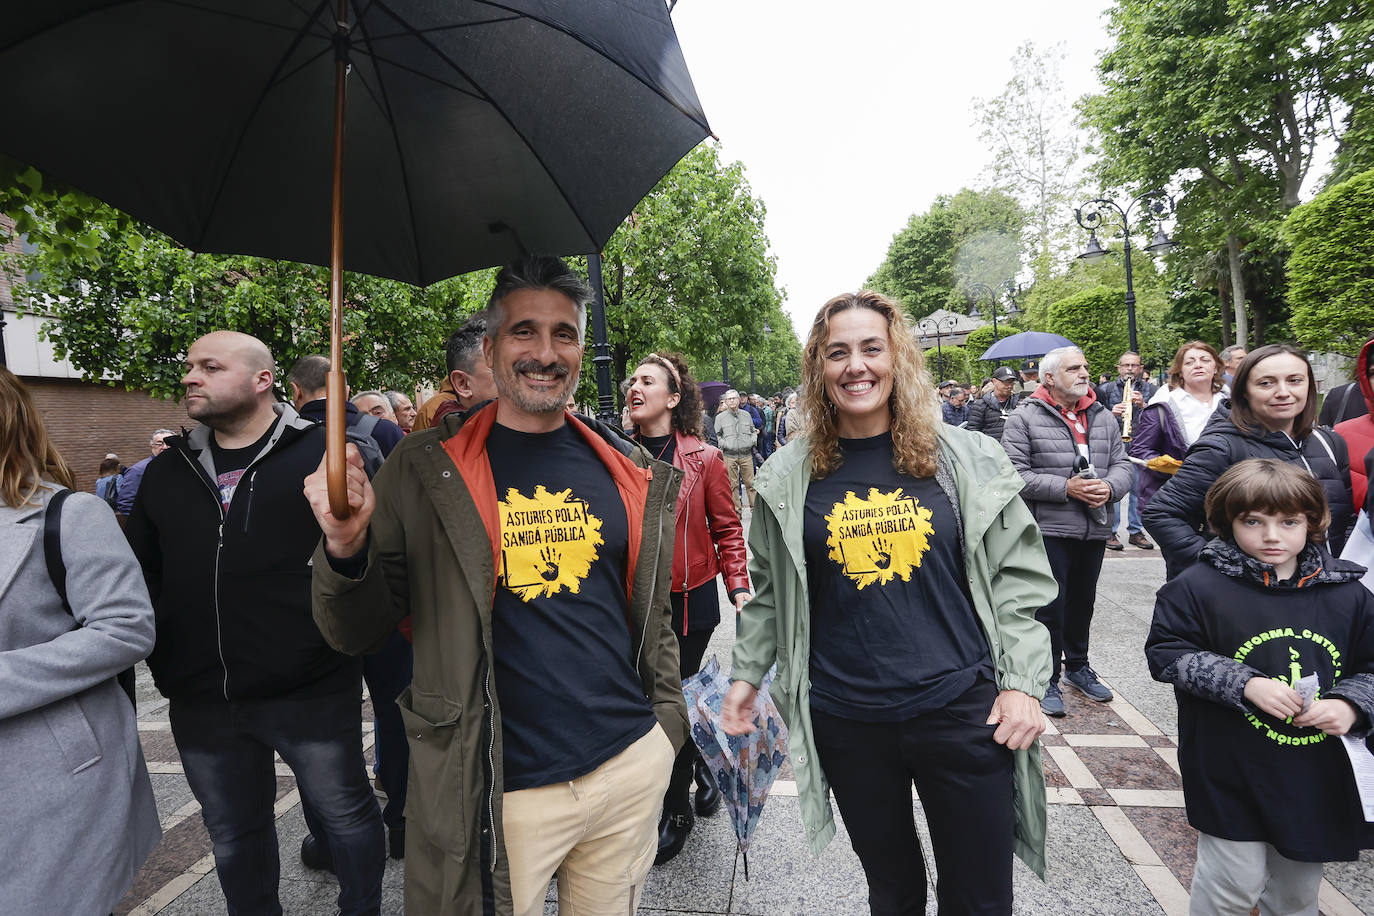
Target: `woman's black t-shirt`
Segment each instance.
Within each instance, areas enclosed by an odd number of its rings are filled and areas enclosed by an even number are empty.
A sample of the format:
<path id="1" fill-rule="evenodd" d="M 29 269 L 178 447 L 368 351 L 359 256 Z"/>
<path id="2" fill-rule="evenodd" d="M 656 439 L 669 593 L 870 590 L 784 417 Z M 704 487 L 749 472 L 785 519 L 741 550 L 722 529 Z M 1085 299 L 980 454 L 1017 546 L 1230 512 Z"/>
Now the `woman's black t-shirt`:
<path id="1" fill-rule="evenodd" d="M 989 651 L 964 582 L 965 566 L 954 510 L 937 480 L 899 474 L 893 466 L 891 434 L 864 439 L 839 439 L 844 462 L 831 476 L 810 483 L 804 510 L 804 539 L 811 610 L 810 705 L 832 715 L 864 721 L 900 721 L 939 707 L 966 691 L 981 676 L 993 673 Z"/>

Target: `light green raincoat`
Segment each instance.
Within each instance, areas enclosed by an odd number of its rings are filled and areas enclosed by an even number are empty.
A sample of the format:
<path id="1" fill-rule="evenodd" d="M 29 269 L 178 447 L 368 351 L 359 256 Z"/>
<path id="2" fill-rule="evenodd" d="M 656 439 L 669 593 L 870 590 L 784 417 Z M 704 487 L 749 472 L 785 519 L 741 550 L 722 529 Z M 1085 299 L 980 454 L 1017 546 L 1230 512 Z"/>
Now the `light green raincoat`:
<path id="1" fill-rule="evenodd" d="M 754 479 L 757 497 L 749 538 L 751 579 L 756 593 L 739 618 L 733 657 L 733 677 L 758 687 L 773 662 L 778 667 L 770 692 L 789 728 L 789 753 L 796 775 L 801 814 L 813 854 L 819 855 L 836 833 L 827 782 L 817 757 L 809 710 L 810 613 L 803 541 L 803 510 L 811 476 L 806 439 L 799 437 L 771 456 Z M 1053 600 L 1058 592 L 1035 520 L 1018 494 L 1024 484 L 997 443 L 986 436 L 945 425 L 939 431 L 939 447 L 954 476 L 965 543 L 964 556 L 974 608 L 989 645 L 999 689 L 1014 689 L 1042 699 L 1051 674 L 1049 633 L 1033 616 L 1036 610 Z M 1027 750 L 1014 752 L 1015 853 L 1043 879 L 1045 874 L 1046 796 L 1038 742 Z"/>

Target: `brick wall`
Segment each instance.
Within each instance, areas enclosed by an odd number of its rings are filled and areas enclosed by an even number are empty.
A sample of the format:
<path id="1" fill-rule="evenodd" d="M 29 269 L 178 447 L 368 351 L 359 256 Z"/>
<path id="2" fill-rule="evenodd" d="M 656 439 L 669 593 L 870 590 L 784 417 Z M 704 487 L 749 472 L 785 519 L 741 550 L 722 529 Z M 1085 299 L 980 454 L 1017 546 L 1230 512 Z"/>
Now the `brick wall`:
<path id="1" fill-rule="evenodd" d="M 118 454 L 122 464 L 131 465 L 149 455 L 148 443 L 154 430 L 163 427 L 179 432 L 182 426 L 192 427 L 182 404 L 153 398 L 145 392 L 70 380 L 27 377 L 23 380 L 43 418 L 50 436 L 75 475 L 78 489 L 92 492 L 101 460 L 108 451 Z"/>

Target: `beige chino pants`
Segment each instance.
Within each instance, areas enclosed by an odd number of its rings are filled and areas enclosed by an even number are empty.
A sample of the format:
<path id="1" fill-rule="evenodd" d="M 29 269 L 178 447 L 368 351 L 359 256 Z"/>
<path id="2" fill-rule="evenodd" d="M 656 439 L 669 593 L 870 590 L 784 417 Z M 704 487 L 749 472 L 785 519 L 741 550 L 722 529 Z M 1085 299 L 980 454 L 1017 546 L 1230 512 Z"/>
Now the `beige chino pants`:
<path id="1" fill-rule="evenodd" d="M 671 743 L 659 724 L 625 750 L 586 775 L 572 781 L 508 792 L 503 797 L 503 821 L 515 916 L 540 916 L 549 882 L 556 874 L 560 916 L 606 916 L 635 913 L 645 877 L 657 853 L 658 821 L 674 758 Z"/>

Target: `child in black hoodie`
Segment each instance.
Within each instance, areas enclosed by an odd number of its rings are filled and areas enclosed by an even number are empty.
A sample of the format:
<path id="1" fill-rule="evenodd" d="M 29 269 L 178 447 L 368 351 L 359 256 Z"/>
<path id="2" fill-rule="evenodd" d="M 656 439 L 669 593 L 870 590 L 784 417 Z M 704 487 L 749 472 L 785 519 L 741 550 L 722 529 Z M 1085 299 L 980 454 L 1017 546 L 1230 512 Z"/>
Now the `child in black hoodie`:
<path id="1" fill-rule="evenodd" d="M 1179 709 L 1179 760 L 1189 821 L 1200 833 L 1192 890 L 1191 914 L 1248 914 L 1257 903 L 1264 914 L 1315 914 L 1323 861 L 1356 860 L 1360 849 L 1374 847 L 1374 825 L 1365 824 L 1350 765 L 1337 735 L 1369 736 L 1374 718 L 1374 597 L 1359 583 L 1364 568 L 1332 557 L 1320 546 L 1331 517 L 1320 484 L 1299 467 L 1274 459 L 1250 459 L 1228 469 L 1207 492 L 1205 508 L 1209 525 L 1219 535 L 1204 548 L 1198 562 L 1160 589 L 1145 652 L 1154 678 L 1174 685 Z M 1309 675 L 1316 675 L 1316 698 L 1306 706 L 1296 687 L 1310 685 Z"/>

